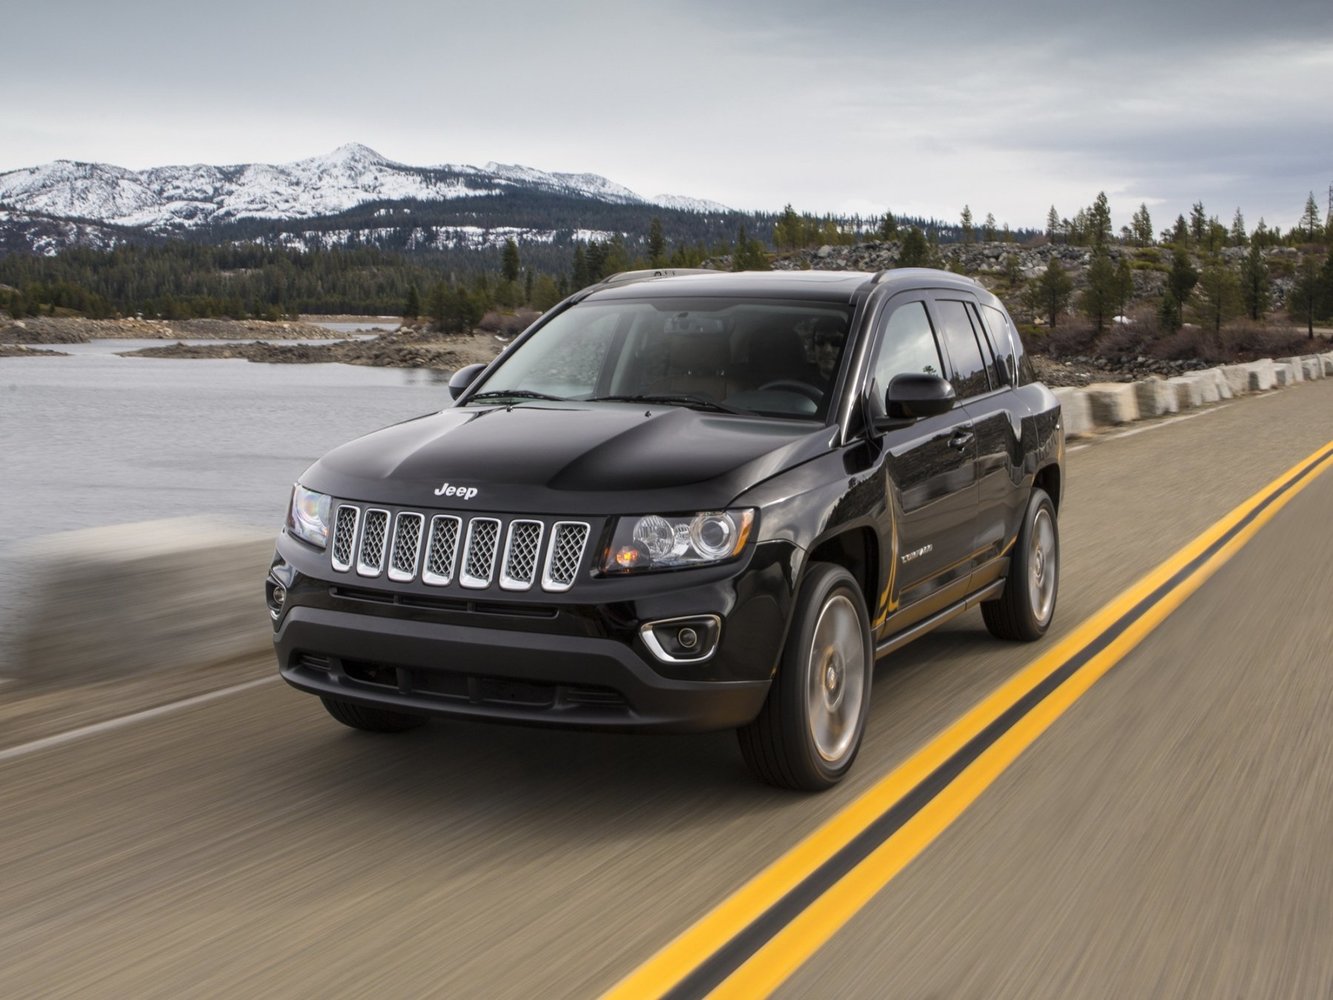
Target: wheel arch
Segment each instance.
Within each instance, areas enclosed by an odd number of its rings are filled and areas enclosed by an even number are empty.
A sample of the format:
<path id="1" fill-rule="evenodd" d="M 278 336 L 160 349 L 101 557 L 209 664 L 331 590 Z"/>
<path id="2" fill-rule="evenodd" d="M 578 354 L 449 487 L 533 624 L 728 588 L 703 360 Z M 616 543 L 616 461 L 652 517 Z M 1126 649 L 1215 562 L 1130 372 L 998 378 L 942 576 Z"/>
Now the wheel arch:
<path id="1" fill-rule="evenodd" d="M 1051 499 L 1052 504 L 1058 515 L 1061 504 L 1062 478 L 1062 470 L 1057 463 L 1052 462 L 1041 468 L 1035 475 L 1033 485 L 1044 490 Z"/>

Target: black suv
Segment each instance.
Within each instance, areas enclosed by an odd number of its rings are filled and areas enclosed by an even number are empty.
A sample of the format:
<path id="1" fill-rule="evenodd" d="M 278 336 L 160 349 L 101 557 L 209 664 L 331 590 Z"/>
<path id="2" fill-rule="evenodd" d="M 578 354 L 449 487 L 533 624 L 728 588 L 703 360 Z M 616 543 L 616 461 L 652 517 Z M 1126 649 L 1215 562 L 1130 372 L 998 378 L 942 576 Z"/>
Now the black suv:
<path id="1" fill-rule="evenodd" d="M 827 788 L 848 772 L 862 740 L 875 659 L 976 605 L 999 638 L 1036 640 L 1052 621 L 1058 578 L 1057 512 L 1063 487 L 1063 435 L 1058 401 L 1036 378 L 1004 306 L 975 281 L 932 269 L 881 272 L 638 272 L 616 276 L 572 296 L 542 317 L 492 363 L 461 369 L 451 380 L 452 407 L 377 431 L 334 450 L 307 469 L 296 486 L 266 587 L 281 675 L 294 687 L 319 695 L 332 717 L 357 729 L 392 731 L 418 726 L 430 716 L 617 730 L 738 730 L 745 761 L 766 782 L 803 789 Z"/>

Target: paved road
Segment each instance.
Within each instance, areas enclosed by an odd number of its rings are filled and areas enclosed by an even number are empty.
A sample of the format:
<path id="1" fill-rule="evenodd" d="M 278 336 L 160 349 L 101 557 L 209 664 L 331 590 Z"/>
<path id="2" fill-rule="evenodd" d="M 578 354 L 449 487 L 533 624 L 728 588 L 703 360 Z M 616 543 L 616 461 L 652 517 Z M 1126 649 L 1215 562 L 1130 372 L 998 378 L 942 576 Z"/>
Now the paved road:
<path id="1" fill-rule="evenodd" d="M 606 988 L 1030 660 L 1035 648 L 994 643 L 971 615 L 879 666 L 868 740 L 852 779 L 827 796 L 792 796 L 752 784 L 730 737 L 621 737 L 454 724 L 384 740 L 341 729 L 311 700 L 274 683 L 0 764 L 0 994 L 7 996 L 591 996 Z M 1330 749 L 1333 477 L 1325 476 L 1293 501 L 1248 547 L 1042 737 L 969 811 L 783 987 L 784 996 L 1326 996 L 1333 987 L 1333 753 Z M 1058 633 L 1063 634 L 1164 557 L 1333 436 L 1333 380 L 1216 408 L 1188 420 L 1093 444 L 1070 454 Z M 259 662 L 236 665 L 232 681 L 266 672 Z M 82 691 L 80 720 L 97 717 L 96 698 Z"/>

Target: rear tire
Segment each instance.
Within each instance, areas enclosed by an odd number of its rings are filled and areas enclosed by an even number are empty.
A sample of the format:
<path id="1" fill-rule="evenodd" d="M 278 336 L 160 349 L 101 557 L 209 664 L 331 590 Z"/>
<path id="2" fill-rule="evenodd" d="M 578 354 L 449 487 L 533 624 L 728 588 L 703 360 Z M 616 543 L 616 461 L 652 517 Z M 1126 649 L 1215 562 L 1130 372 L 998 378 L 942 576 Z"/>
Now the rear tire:
<path id="1" fill-rule="evenodd" d="M 423 726 L 428 720 L 423 716 L 372 707 L 321 695 L 321 700 L 328 713 L 339 722 L 351 728 L 374 732 L 404 732 Z"/>
<path id="2" fill-rule="evenodd" d="M 1003 592 L 999 599 L 981 603 L 982 616 L 988 629 L 995 637 L 1008 640 L 1033 641 L 1044 636 L 1053 618 L 1059 582 L 1059 540 L 1055 509 L 1048 495 L 1038 487 L 1033 487 L 1012 557 Z"/>
<path id="3" fill-rule="evenodd" d="M 861 744 L 869 704 L 874 657 L 864 599 L 856 579 L 842 566 L 817 562 L 806 575 L 797 597 L 797 608 L 772 686 L 758 718 L 738 731 L 741 753 L 754 775 L 771 785 L 798 790 L 818 791 L 833 787 L 850 769 Z"/>

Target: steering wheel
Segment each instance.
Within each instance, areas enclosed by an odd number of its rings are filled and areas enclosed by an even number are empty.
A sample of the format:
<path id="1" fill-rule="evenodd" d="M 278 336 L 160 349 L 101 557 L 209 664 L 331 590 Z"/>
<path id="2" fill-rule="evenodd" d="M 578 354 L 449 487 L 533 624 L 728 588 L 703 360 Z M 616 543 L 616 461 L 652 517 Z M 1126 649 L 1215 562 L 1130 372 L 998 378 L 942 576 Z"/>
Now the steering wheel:
<path id="1" fill-rule="evenodd" d="M 814 385 L 798 380 L 783 380 L 771 381 L 759 386 L 757 391 L 780 390 L 795 392 L 806 397 L 817 405 L 822 402 L 825 392 Z"/>

